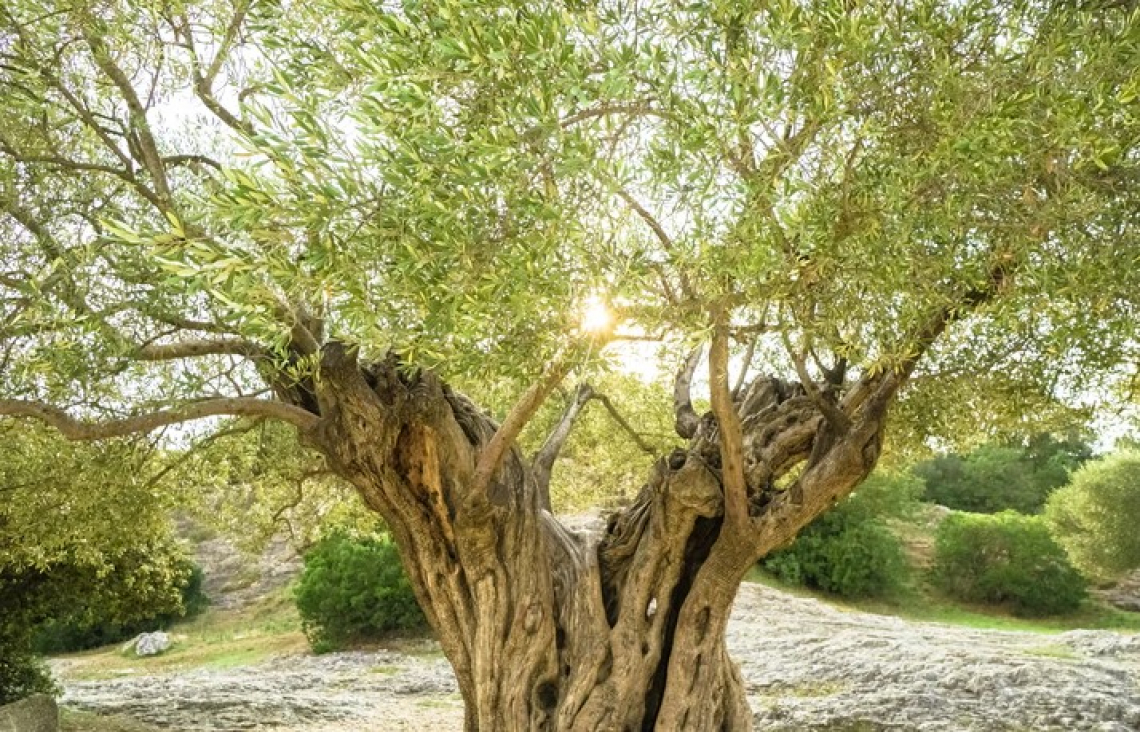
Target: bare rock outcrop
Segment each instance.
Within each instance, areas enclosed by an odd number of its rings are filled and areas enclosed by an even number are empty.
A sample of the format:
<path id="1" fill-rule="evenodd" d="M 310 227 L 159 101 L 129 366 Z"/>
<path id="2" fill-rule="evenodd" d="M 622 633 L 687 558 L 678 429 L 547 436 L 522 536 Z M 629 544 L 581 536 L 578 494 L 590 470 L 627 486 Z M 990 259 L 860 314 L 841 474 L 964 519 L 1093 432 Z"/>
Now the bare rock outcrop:
<path id="1" fill-rule="evenodd" d="M 843 610 L 819 601 L 745 583 L 738 597 L 727 635 L 731 652 L 740 663 L 758 729 L 783 731 L 816 730 L 935 732 L 1005 732 L 1010 730 L 1116 732 L 1140 729 L 1140 636 L 1106 631 L 1074 631 L 1056 634 L 981 630 Z M 274 728 L 291 732 L 336 732 L 370 728 L 390 730 L 462 730 L 462 703 L 447 662 L 429 647 L 424 653 L 406 654 L 388 650 L 284 657 L 254 666 L 68 683 L 65 665 L 56 664 L 67 688 L 63 703 L 92 711 L 127 714 L 165 728 L 197 732 Z"/>

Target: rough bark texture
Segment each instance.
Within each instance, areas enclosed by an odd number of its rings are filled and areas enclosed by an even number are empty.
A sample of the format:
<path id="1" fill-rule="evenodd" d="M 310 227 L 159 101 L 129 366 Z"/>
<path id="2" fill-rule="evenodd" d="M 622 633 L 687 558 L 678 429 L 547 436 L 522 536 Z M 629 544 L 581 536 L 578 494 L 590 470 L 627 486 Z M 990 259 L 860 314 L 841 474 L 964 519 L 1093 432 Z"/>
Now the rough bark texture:
<path id="1" fill-rule="evenodd" d="M 683 420 L 692 439 L 657 462 L 634 504 L 612 515 L 602 535 L 570 532 L 545 510 L 545 482 L 512 446 L 483 492 L 473 489 L 476 466 L 498 425 L 430 373 L 405 369 L 394 356 L 374 364 L 359 363 L 353 351 L 334 342 L 323 347 L 320 378 L 302 390 L 320 421 L 309 437 L 391 527 L 418 596 L 457 675 L 467 708 L 468 730 L 750 730 L 751 718 L 739 673 L 725 648 L 725 627 L 739 581 L 759 556 L 790 540 L 805 523 L 855 486 L 877 460 L 887 378 L 852 391 L 846 403 L 834 401 L 851 416 L 851 425 L 840 435 L 799 385 L 761 377 L 743 389 L 732 402 L 738 416 L 747 490 L 747 518 L 725 523 L 721 438 L 713 415 Z M 804 469 L 785 491 L 774 488 L 775 482 L 800 463 Z M 677 396 L 682 410 L 690 405 L 686 389 Z"/>

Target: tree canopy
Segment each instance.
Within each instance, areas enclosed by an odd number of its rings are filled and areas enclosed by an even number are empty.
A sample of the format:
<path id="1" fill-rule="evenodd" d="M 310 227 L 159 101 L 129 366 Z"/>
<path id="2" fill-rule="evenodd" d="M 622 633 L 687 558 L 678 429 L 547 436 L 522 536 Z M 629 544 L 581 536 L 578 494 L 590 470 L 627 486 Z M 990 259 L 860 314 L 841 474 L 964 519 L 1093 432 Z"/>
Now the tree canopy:
<path id="1" fill-rule="evenodd" d="M 707 7 L 533 4 L 312 2 L 47 3 L 6 3 L 0 47 L 6 116 L 0 128 L 6 413 L 62 419 L 26 402 L 76 406 L 82 416 L 113 416 L 197 400 L 188 416 L 259 412 L 303 422 L 304 416 L 260 400 L 262 377 L 286 390 L 325 338 L 336 336 L 376 354 L 390 348 L 447 376 L 533 377 L 567 348 L 575 364 L 595 354 L 597 342 L 580 338 L 578 316 L 588 298 L 600 297 L 619 314 L 621 332 L 691 340 L 722 318 L 741 342 L 768 333 L 753 356 L 788 372 L 814 369 L 811 355 L 842 357 L 853 372 L 898 368 L 928 350 L 912 388 L 966 381 L 977 414 L 1000 402 L 1097 389 L 1135 356 L 1136 32 L 1134 11 L 1119 7 L 1083 12 L 1048 3 L 724 3 Z"/>
<path id="2" fill-rule="evenodd" d="M 389 524 L 419 601 L 454 667 L 467 705 L 467 728 L 748 728 L 745 690 L 723 642 L 729 607 L 746 569 L 858 486 L 878 462 L 890 415 L 904 416 L 913 442 L 964 425 L 983 433 L 1014 420 L 1027 432 L 1056 405 L 1114 398 L 1135 378 L 1137 355 L 1140 11 L 1127 2 L 777 0 L 752 3 L 534 3 L 227 0 L 13 0 L 0 7 L 0 238 L 0 416 L 39 419 L 76 441 L 113 438 L 221 416 L 283 420 Z M 524 457 L 519 437 L 563 383 L 596 375 L 621 340 L 661 340 L 680 363 L 673 389 L 674 430 L 685 443 L 654 463 L 632 504 L 613 513 L 600 537 L 570 530 L 550 516 L 550 468 L 586 395 L 576 390 L 539 451 Z M 692 384 L 708 388 L 709 412 L 695 410 Z M 491 404 L 491 417 L 460 391 Z"/>

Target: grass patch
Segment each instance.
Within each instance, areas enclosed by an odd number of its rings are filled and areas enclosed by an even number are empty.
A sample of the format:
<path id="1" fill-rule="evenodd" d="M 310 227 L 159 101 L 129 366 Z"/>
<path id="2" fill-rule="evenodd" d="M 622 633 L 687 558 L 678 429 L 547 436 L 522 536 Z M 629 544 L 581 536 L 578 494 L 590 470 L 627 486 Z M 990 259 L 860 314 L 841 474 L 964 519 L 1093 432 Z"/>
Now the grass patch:
<path id="1" fill-rule="evenodd" d="M 777 689 L 769 692 L 770 696 L 798 698 L 820 698 L 834 695 L 845 690 L 849 685 L 840 682 L 828 681 L 826 682 L 806 682 Z"/>
<path id="2" fill-rule="evenodd" d="M 1073 649 L 1065 645 L 1059 644 L 1049 644 L 1027 649 L 1023 652 L 1027 655 L 1036 657 L 1049 658 L 1061 660 L 1079 660 L 1079 657 Z"/>
<path id="3" fill-rule="evenodd" d="M 120 644 L 64 656 L 70 661 L 67 675 L 77 679 L 101 679 L 133 674 L 147 675 L 190 668 L 228 668 L 255 664 L 277 655 L 308 652 L 308 644 L 301 630 L 300 621 L 288 590 L 284 589 L 252 606 L 238 611 L 229 611 L 212 608 L 190 621 L 173 626 L 169 631 L 174 642 L 170 650 L 158 656 L 142 658 L 130 654 L 120 655 Z"/>
<path id="4" fill-rule="evenodd" d="M 1091 598 L 1086 600 L 1077 612 L 1048 618 L 1016 618 L 1004 607 L 960 603 L 944 596 L 924 582 L 913 583 L 887 599 L 848 600 L 840 599 L 799 586 L 789 586 L 755 566 L 749 573 L 745 580 L 778 589 L 793 595 L 818 599 L 839 609 L 895 616 L 914 621 L 949 624 L 987 630 L 1024 631 L 1042 633 L 1058 633 L 1075 629 L 1103 629 L 1127 632 L 1140 632 L 1140 614 L 1123 611 Z"/>
<path id="5" fill-rule="evenodd" d="M 382 666 L 375 666 L 368 669 L 368 673 L 373 674 L 389 676 L 398 674 L 402 670 L 398 667 L 381 665 Z"/>
<path id="6" fill-rule="evenodd" d="M 64 708 L 61 712 L 61 721 L 60 732 L 161 732 L 160 728 L 155 727 L 121 715 L 110 715 L 106 716 L 88 712 Z"/>

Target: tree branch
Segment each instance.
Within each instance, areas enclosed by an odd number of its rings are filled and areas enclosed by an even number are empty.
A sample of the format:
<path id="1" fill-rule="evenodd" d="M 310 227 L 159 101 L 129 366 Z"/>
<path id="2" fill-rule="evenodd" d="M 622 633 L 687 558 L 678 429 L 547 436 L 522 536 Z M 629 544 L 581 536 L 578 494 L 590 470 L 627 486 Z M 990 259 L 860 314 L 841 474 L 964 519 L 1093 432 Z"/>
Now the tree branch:
<path id="1" fill-rule="evenodd" d="M 616 193 L 650 228 L 666 250 L 672 250 L 674 246 L 672 239 L 652 214 L 646 209 L 624 188 L 619 188 Z"/>
<path id="2" fill-rule="evenodd" d="M 732 397 L 734 401 L 738 398 L 743 387 L 746 382 L 746 377 L 752 361 L 759 338 L 755 337 L 749 341 L 738 378 L 732 390 Z"/>
<path id="3" fill-rule="evenodd" d="M 797 375 L 807 396 L 823 415 L 832 428 L 838 433 L 844 433 L 850 426 L 851 422 L 849 417 L 835 404 L 826 398 L 808 372 L 806 364 L 806 351 L 811 349 L 805 347 L 804 352 L 794 350 L 785 333 L 783 340 L 785 347 L 793 361 Z"/>
<path id="4" fill-rule="evenodd" d="M 252 0 L 244 0 L 236 7 L 234 15 L 227 27 L 214 58 L 200 82 L 204 82 L 207 88 L 211 89 L 235 41 L 247 14 L 252 4 Z"/>
<path id="5" fill-rule="evenodd" d="M 912 346 L 907 357 L 895 368 L 874 376 L 864 377 L 847 395 L 839 405 L 843 412 L 851 414 L 868 400 L 874 409 L 881 410 L 909 379 L 918 363 L 933 344 L 949 326 L 995 298 L 1010 283 L 1016 263 L 999 255 L 991 268 L 986 283 L 964 293 L 957 305 L 945 305 L 937 309 L 911 339 Z"/>
<path id="6" fill-rule="evenodd" d="M 675 418 L 675 429 L 678 435 L 685 439 L 691 439 L 695 434 L 699 425 L 699 417 L 693 408 L 691 400 L 691 383 L 703 351 L 703 346 L 697 346 L 690 354 L 675 378 L 673 399 Z"/>
<path id="7" fill-rule="evenodd" d="M 475 498 L 485 496 L 495 474 L 509 449 L 527 423 L 569 371 L 570 363 L 568 349 L 563 348 L 548 364 L 538 380 L 528 388 L 513 407 L 481 453 L 475 468 L 470 495 Z"/>
<path id="8" fill-rule="evenodd" d="M 101 440 L 148 432 L 170 425 L 216 416 L 270 417 L 290 423 L 304 431 L 313 430 L 320 420 L 317 416 L 301 408 L 279 402 L 247 397 L 209 399 L 168 410 L 162 410 L 136 416 L 102 422 L 92 422 L 72 417 L 60 408 L 38 401 L 0 400 L 0 416 L 21 417 L 37 419 L 55 428 L 67 439 L 77 441 Z"/>
<path id="9" fill-rule="evenodd" d="M 675 253 L 675 244 L 658 220 L 627 191 L 623 188 L 618 188 L 617 194 L 647 225 L 653 232 L 666 252 Z M 686 273 L 678 266 L 678 272 L 682 293 L 687 298 L 694 298 L 694 293 L 691 283 Z M 671 290 L 668 286 L 663 274 L 659 272 L 668 296 Z"/>
<path id="10" fill-rule="evenodd" d="M 172 199 L 164 164 L 147 118 L 146 110 L 125 72 L 115 63 L 103 38 L 93 32 L 96 20 L 88 13 L 84 13 L 82 28 L 83 36 L 91 51 L 93 59 L 98 66 L 119 91 L 129 111 L 130 128 L 137 134 L 137 141 L 142 163 L 149 173 L 154 183 L 156 196 L 167 206 Z"/>
<path id="11" fill-rule="evenodd" d="M 166 344 L 147 344 L 138 349 L 134 357 L 146 361 L 163 361 L 212 355 L 235 355 L 249 357 L 264 355 L 264 351 L 257 345 L 243 339 L 233 338 L 199 339 Z"/>
<path id="12" fill-rule="evenodd" d="M 741 532 L 747 528 L 749 520 L 747 490 L 743 460 L 743 438 L 740 420 L 734 405 L 728 381 L 728 338 L 727 315 L 721 309 L 714 317 L 714 326 L 709 355 L 709 373 L 712 410 L 719 427 L 719 447 L 721 456 L 725 522 Z"/>
<path id="13" fill-rule="evenodd" d="M 568 438 L 577 419 L 588 401 L 596 395 L 589 384 L 582 383 L 578 387 L 558 422 L 541 447 L 532 458 L 532 470 L 546 510 L 551 510 L 549 487 L 554 463 Z"/>
<path id="14" fill-rule="evenodd" d="M 654 116 L 664 119 L 673 119 L 671 114 L 651 107 L 647 101 L 638 103 L 616 104 L 605 104 L 592 108 L 579 111 L 563 118 L 559 125 L 564 129 L 586 120 L 621 114 L 640 116 Z"/>
<path id="15" fill-rule="evenodd" d="M 220 172 L 224 167 L 217 161 L 209 156 L 197 154 L 179 154 L 162 157 L 164 163 L 168 168 L 182 166 L 203 166 L 212 168 Z"/>
<path id="16" fill-rule="evenodd" d="M 602 403 L 611 417 L 633 440 L 640 450 L 652 457 L 656 458 L 660 452 L 647 442 L 644 439 L 628 422 L 620 413 L 606 394 L 595 393 L 594 399 Z"/>

